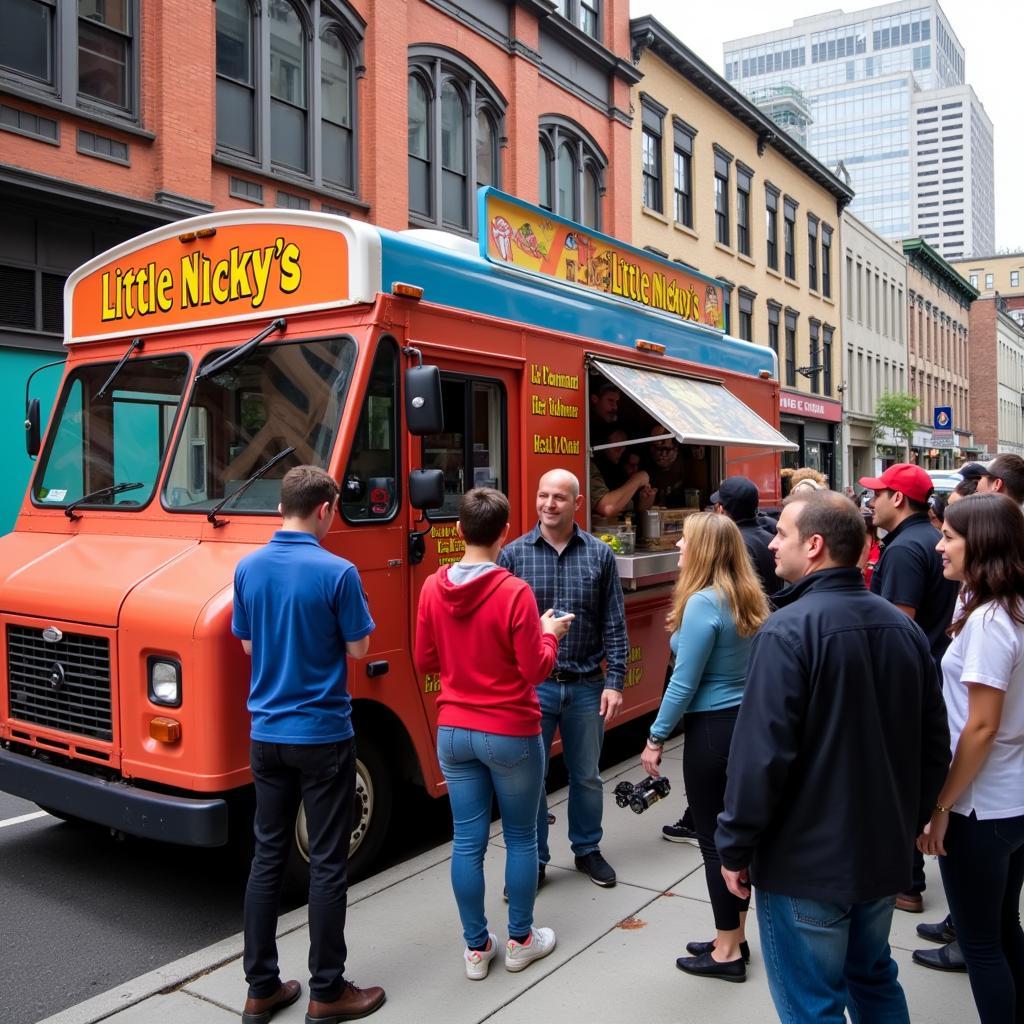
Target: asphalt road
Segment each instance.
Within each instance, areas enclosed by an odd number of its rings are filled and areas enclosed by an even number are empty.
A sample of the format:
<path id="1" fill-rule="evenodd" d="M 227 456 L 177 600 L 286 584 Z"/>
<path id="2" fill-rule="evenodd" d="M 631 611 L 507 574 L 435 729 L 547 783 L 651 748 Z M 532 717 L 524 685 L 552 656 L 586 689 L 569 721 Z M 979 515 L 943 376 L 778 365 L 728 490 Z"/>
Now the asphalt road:
<path id="1" fill-rule="evenodd" d="M 241 931 L 246 868 L 230 850 L 198 850 L 130 838 L 118 841 L 101 828 L 64 823 L 48 815 L 21 821 L 13 820 L 40 812 L 35 805 L 0 792 L 0 964 L 0 1023 L 31 1024 L 149 971 Z M 447 800 L 433 800 L 416 789 L 397 793 L 395 816 L 379 865 L 381 870 L 451 839 Z M 602 763 L 616 763 L 641 749 L 649 717 L 609 734 Z M 282 911 L 304 905 L 306 895 L 293 886 L 283 894 Z M 559 758 L 553 763 L 549 786 L 556 789 L 566 783 Z"/>

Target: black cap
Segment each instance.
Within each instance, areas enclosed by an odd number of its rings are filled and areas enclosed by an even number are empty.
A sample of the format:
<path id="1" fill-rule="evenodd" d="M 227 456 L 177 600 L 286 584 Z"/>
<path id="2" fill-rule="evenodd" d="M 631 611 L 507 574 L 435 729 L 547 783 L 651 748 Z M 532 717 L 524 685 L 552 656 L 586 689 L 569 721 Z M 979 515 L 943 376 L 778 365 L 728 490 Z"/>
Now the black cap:
<path id="1" fill-rule="evenodd" d="M 976 480 L 987 474 L 988 471 L 986 465 L 978 462 L 967 462 L 958 472 L 963 480 Z"/>
<path id="2" fill-rule="evenodd" d="M 730 518 L 734 520 L 750 519 L 755 515 L 758 505 L 758 489 L 752 480 L 742 476 L 734 476 L 725 479 L 721 482 L 718 490 L 711 495 L 710 502 L 714 505 L 721 504 Z"/>

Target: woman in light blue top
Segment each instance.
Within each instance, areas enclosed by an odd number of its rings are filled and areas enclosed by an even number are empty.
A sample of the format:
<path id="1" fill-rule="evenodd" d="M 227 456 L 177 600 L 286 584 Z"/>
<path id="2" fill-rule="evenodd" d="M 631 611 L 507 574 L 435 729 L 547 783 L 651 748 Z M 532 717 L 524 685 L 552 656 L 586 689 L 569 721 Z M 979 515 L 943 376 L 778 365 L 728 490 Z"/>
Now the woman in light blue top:
<path id="1" fill-rule="evenodd" d="M 677 968 L 691 974 L 744 982 L 749 952 L 743 931 L 748 903 L 727 892 L 713 838 L 718 814 L 723 810 L 728 752 L 742 695 L 752 637 L 769 614 L 767 600 L 750 561 L 740 531 L 727 516 L 699 512 L 687 518 L 679 546 L 679 569 L 672 609 L 666 620 L 676 664 L 641 759 L 650 775 L 658 776 L 663 743 L 684 714 L 683 779 L 701 849 L 717 932 L 715 940 L 687 944 L 689 956 L 677 958 Z"/>

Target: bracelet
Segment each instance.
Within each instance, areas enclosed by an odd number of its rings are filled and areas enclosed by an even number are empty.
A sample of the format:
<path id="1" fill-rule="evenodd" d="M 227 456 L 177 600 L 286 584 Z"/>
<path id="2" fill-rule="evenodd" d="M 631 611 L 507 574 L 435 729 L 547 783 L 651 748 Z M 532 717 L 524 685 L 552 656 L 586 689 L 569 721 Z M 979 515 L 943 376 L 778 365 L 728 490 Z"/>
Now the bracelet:
<path id="1" fill-rule="evenodd" d="M 937 803 L 935 806 L 934 810 L 941 813 L 950 813 L 951 809 L 950 807 L 947 807 Z"/>

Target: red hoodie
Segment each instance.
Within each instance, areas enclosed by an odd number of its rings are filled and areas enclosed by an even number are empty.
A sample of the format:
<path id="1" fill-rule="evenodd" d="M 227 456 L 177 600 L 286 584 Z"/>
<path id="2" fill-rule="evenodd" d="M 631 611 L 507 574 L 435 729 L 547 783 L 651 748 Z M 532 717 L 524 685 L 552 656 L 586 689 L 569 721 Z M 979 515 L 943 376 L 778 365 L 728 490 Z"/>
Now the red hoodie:
<path id="1" fill-rule="evenodd" d="M 456 586 L 451 584 L 446 565 L 425 582 L 419 601 L 414 657 L 419 672 L 440 671 L 441 687 L 437 701 L 439 725 L 517 736 L 539 735 L 541 714 L 535 687 L 549 675 L 555 664 L 558 642 L 554 635 L 542 633 L 535 598 L 528 584 L 502 568 L 495 568 Z"/>

